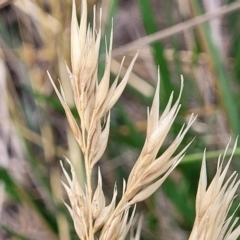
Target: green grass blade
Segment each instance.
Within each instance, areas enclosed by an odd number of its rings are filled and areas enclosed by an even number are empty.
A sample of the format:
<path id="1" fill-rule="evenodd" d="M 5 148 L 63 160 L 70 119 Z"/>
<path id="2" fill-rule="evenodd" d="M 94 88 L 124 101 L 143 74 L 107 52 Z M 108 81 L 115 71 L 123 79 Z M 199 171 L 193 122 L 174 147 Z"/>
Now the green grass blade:
<path id="1" fill-rule="evenodd" d="M 0 181 L 4 182 L 6 190 L 6 191 L 9 195 L 13 199 L 19 203 L 24 203 L 31 207 L 31 209 L 35 211 L 38 215 L 42 221 L 53 233 L 57 233 L 58 232 L 55 217 L 55 215 L 48 210 L 40 200 L 36 199 L 23 187 L 16 183 L 16 182 L 4 167 L 0 167 Z"/>
<path id="2" fill-rule="evenodd" d="M 203 44 L 206 51 L 208 51 L 211 60 L 212 66 L 215 76 L 218 81 L 217 83 L 219 87 L 221 103 L 226 111 L 230 126 L 232 132 L 236 135 L 240 133 L 240 128 L 239 113 L 236 102 L 237 102 L 233 93 L 230 82 L 231 77 L 227 73 L 224 65 L 221 59 L 221 57 L 212 39 L 211 34 L 210 28 L 208 23 L 205 23 L 200 26 L 200 32 Z M 194 0 L 192 5 L 194 10 L 197 15 L 202 14 L 203 12 L 200 7 L 198 1 Z"/>
<path id="3" fill-rule="evenodd" d="M 151 45 L 151 47 L 152 51 L 156 65 L 160 67 L 161 81 L 161 100 L 163 104 L 161 105 L 164 106 L 167 102 L 168 98 L 170 95 L 173 89 L 170 78 L 171 77 L 168 65 L 166 58 L 164 54 L 164 46 L 160 42 L 156 42 Z M 158 31 L 158 29 L 155 21 L 154 14 L 152 10 L 150 2 L 145 0 L 138 0 L 138 2 L 144 27 L 147 34 L 152 34 Z"/>
<path id="4" fill-rule="evenodd" d="M 1 228 L 5 230 L 10 236 L 14 237 L 14 239 L 25 240 L 30 240 L 30 239 L 26 237 L 21 234 L 18 233 L 12 229 L 2 224 L 1 223 Z"/>

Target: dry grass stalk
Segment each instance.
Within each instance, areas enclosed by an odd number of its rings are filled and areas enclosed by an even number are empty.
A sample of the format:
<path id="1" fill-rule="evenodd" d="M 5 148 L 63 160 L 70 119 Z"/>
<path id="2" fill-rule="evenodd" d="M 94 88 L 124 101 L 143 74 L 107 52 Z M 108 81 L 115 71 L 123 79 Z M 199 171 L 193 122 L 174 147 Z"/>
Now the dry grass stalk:
<path id="1" fill-rule="evenodd" d="M 201 15 L 183 22 L 177 24 L 168 28 L 152 34 L 141 38 L 125 45 L 118 48 L 113 51 L 113 56 L 121 55 L 127 53 L 127 52 L 142 48 L 155 42 L 169 37 L 197 26 L 201 24 L 223 16 L 239 9 L 240 7 L 240 3 L 238 2 L 233 2 L 235 3 L 228 4 L 218 8 L 212 11 Z"/>
<path id="2" fill-rule="evenodd" d="M 237 142 L 236 140 L 233 150 L 232 154 L 227 163 L 225 167 L 223 167 L 224 160 L 228 147 L 228 145 L 222 157 L 221 154 L 218 159 L 217 171 L 213 179 L 208 188 L 207 187 L 206 159 L 205 152 L 204 153 L 202 164 L 198 189 L 196 200 L 196 216 L 194 226 L 190 236 L 188 240 L 232 240 L 236 240 L 240 234 L 240 225 L 234 229 L 236 225 L 239 218 L 237 218 L 233 221 L 233 214 L 227 218 L 227 216 L 233 201 L 235 193 L 239 186 L 240 180 L 237 180 L 238 174 L 234 171 L 224 184 L 224 180 L 227 172 L 235 150 L 237 146 Z"/>
<path id="3" fill-rule="evenodd" d="M 84 240 L 86 239 L 90 240 L 97 239 L 96 234 L 97 232 L 100 240 L 118 240 L 125 239 L 131 226 L 134 216 L 136 203 L 144 200 L 155 192 L 182 159 L 190 143 L 174 157 L 174 153 L 180 144 L 189 128 L 190 128 L 196 117 L 193 114 L 186 126 L 183 126 L 176 138 L 169 147 L 160 157 L 156 158 L 157 154 L 173 123 L 178 113 L 180 107 L 179 103 L 183 88 L 183 80 L 181 80 L 181 88 L 179 96 L 176 102 L 172 105 L 173 97 L 172 93 L 163 114 L 159 117 L 159 78 L 154 98 L 151 109 L 148 114 L 147 132 L 146 140 L 141 153 L 136 162 L 129 176 L 127 183 L 123 182 L 123 190 L 121 200 L 116 204 L 117 189 L 115 185 L 111 202 L 107 206 L 104 193 L 102 189 L 102 178 L 100 168 L 98 171 L 98 182 L 96 190 L 94 192 L 91 184 L 92 174 L 92 170 L 95 165 L 100 159 L 107 145 L 110 125 L 110 110 L 119 98 L 126 85 L 137 55 L 137 53 L 133 59 L 125 75 L 120 83 L 118 83 L 119 73 L 110 87 L 110 70 L 112 46 L 112 30 L 110 40 L 109 49 L 106 53 L 106 64 L 104 74 L 102 79 L 99 83 L 97 74 L 98 70 L 98 58 L 101 34 L 100 27 L 96 29 L 96 13 L 94 8 L 94 12 L 93 29 L 87 23 L 87 5 L 86 0 L 83 0 L 82 5 L 81 23 L 79 27 L 77 20 L 75 2 L 73 2 L 71 31 L 71 53 L 72 71 L 66 66 L 68 71 L 76 108 L 80 117 L 80 124 L 75 120 L 66 101 L 63 89 L 60 82 L 60 92 L 57 88 L 49 73 L 49 77 L 65 111 L 69 124 L 80 147 L 84 157 L 86 177 L 86 184 L 85 189 L 82 189 L 79 184 L 73 167 L 70 161 L 66 159 L 71 167 L 71 177 L 60 163 L 67 180 L 68 185 L 63 182 L 63 185 L 66 190 L 70 201 L 71 207 L 66 204 L 72 217 L 76 231 L 80 239 Z M 135 236 L 130 237 L 136 240 L 140 238 L 140 226 Z M 130 217 L 129 209 L 134 206 Z M 219 170 L 223 166 L 219 164 Z M 100 23 L 101 21 L 101 11 L 100 13 Z"/>

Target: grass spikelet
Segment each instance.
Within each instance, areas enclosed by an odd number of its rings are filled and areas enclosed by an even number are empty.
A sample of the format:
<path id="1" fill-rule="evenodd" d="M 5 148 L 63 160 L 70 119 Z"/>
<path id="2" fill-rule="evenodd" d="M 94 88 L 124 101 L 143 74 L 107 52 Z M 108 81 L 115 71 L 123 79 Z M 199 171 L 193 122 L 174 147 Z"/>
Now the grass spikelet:
<path id="1" fill-rule="evenodd" d="M 190 236 L 189 240 L 201 239 L 222 240 L 224 239 L 229 240 L 236 240 L 240 233 L 240 226 L 239 226 L 233 230 L 238 220 L 237 218 L 233 223 L 232 221 L 234 213 L 229 217 L 227 217 L 229 211 L 233 201 L 236 191 L 239 186 L 240 182 L 237 178 L 238 176 L 236 172 L 233 172 L 229 178 L 224 182 L 228 168 L 232 158 L 237 145 L 237 141 L 236 139 L 231 157 L 229 159 L 225 167 L 223 167 L 224 159 L 228 147 L 227 145 L 226 150 L 223 156 L 219 155 L 217 170 L 215 175 L 213 179 L 208 188 L 207 187 L 206 162 L 206 155 L 204 151 L 204 153 L 197 195 L 196 204 L 196 216 L 194 226 Z"/>

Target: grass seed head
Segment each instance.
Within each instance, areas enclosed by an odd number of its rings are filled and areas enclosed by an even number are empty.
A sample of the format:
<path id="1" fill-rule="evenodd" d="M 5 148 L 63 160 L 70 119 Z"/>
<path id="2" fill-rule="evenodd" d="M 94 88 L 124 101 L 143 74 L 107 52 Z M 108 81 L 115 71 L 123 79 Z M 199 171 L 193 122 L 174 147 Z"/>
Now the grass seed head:
<path id="1" fill-rule="evenodd" d="M 194 226 L 190 236 L 189 240 L 201 239 L 222 240 L 236 240 L 240 234 L 240 226 L 234 229 L 233 229 L 236 224 L 238 219 L 232 222 L 234 213 L 229 217 L 227 217 L 229 211 L 233 201 L 236 191 L 240 184 L 240 180 L 237 180 L 237 173 L 233 172 L 229 178 L 224 182 L 228 168 L 232 158 L 237 145 L 237 141 L 236 139 L 231 157 L 229 159 L 225 167 L 223 167 L 224 160 L 225 156 L 228 146 L 227 145 L 226 150 L 223 156 L 220 155 L 218 161 L 218 165 L 216 173 L 213 179 L 208 188 L 207 187 L 206 159 L 206 155 L 204 151 L 204 154 L 202 164 L 198 189 L 196 201 L 196 216 Z"/>
<path id="2" fill-rule="evenodd" d="M 141 153 L 134 166 L 130 174 L 127 185 L 125 196 L 130 202 L 132 204 L 142 201 L 149 197 L 152 193 L 156 191 L 167 177 L 182 159 L 189 144 L 176 156 L 172 157 L 175 151 L 180 144 L 188 130 L 193 123 L 196 117 L 192 116 L 189 121 L 186 127 L 183 126 L 177 137 L 170 146 L 158 159 L 155 158 L 175 119 L 180 107 L 179 103 L 183 87 L 183 81 L 182 79 L 180 93 L 178 98 L 174 105 L 171 108 L 172 98 L 170 96 L 169 102 L 161 117 L 159 115 L 159 85 L 160 79 L 159 79 L 150 113 L 148 119 L 146 140 Z M 146 187 L 146 183 L 151 185 Z"/>
<path id="3" fill-rule="evenodd" d="M 127 185 L 124 180 L 122 197 L 116 205 L 117 190 L 115 185 L 112 199 L 110 204 L 106 206 L 105 196 L 102 187 L 102 177 L 99 169 L 98 174 L 98 182 L 96 190 L 92 191 L 91 182 L 92 170 L 103 154 L 107 145 L 110 126 L 110 110 L 114 105 L 121 95 L 127 83 L 138 54 L 135 55 L 130 64 L 123 79 L 119 82 L 119 73 L 110 85 L 110 71 L 112 52 L 113 31 L 111 28 L 110 43 L 106 41 L 105 68 L 102 80 L 98 80 L 98 63 L 101 34 L 100 27 L 96 28 L 96 11 L 95 7 L 92 28 L 87 22 L 87 0 L 82 0 L 81 20 L 78 24 L 75 1 L 73 0 L 71 31 L 71 71 L 66 65 L 73 94 L 75 104 L 81 121 L 76 121 L 66 101 L 64 91 L 60 82 L 60 89 L 59 91 L 49 73 L 48 74 L 51 82 L 66 113 L 67 119 L 75 137 L 82 151 L 85 163 L 86 179 L 86 191 L 83 190 L 77 180 L 72 164 L 67 160 L 71 167 L 71 177 L 61 163 L 62 169 L 67 180 L 67 184 L 62 182 L 70 201 L 70 206 L 65 203 L 72 217 L 76 231 L 80 239 L 86 239 L 93 240 L 97 231 L 101 230 L 99 240 L 125 240 L 131 226 L 135 212 L 135 204 L 146 199 L 156 191 L 183 158 L 187 149 L 191 142 L 181 150 L 175 157 L 174 154 L 184 137 L 196 118 L 193 114 L 188 123 L 184 125 L 172 143 L 162 155 L 157 158 L 157 154 L 163 143 L 180 109 L 180 100 L 183 89 L 183 79 L 181 79 L 181 87 L 178 99 L 173 105 L 173 93 L 166 107 L 160 117 L 159 108 L 160 73 L 158 76 L 158 82 L 151 109 L 148 115 L 146 140 L 139 156 L 129 176 Z M 224 184 L 224 179 L 232 157 L 228 162 L 225 168 L 223 168 L 223 160 L 219 159 L 217 173 L 207 190 L 206 162 L 204 155 L 196 203 L 196 220 L 189 240 L 201 239 L 218 240 L 224 239 L 229 240 L 234 240 L 240 235 L 240 226 L 233 230 L 236 220 L 231 224 L 232 216 L 226 218 L 237 188 L 240 184 L 235 171 Z M 139 240 L 140 236 L 140 229 L 136 235 L 130 239 Z M 129 209 L 134 205 L 131 215 Z M 101 23 L 101 10 L 99 23 Z"/>

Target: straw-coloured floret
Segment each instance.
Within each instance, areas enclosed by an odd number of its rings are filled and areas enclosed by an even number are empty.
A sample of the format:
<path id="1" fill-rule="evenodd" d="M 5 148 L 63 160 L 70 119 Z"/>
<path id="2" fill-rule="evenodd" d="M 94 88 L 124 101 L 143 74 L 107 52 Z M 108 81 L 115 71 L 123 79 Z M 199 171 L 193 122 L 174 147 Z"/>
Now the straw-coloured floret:
<path id="1" fill-rule="evenodd" d="M 72 166 L 69 160 L 66 158 L 71 167 L 71 174 L 72 176 L 70 177 L 60 161 L 61 165 L 61 166 L 67 180 L 68 185 L 63 182 L 62 183 L 68 195 L 71 204 L 71 208 L 68 204 L 65 203 L 65 204 L 69 211 L 74 222 L 74 225 L 77 233 L 80 238 L 81 239 L 85 239 L 85 236 L 87 236 L 88 221 L 87 220 L 88 216 L 87 209 L 87 205 L 86 196 L 79 184 L 73 167 Z"/>
<path id="2" fill-rule="evenodd" d="M 237 180 L 238 174 L 234 171 L 229 178 L 224 182 L 231 161 L 235 150 L 237 145 L 237 141 L 236 140 L 233 150 L 232 154 L 225 167 L 223 167 L 224 160 L 228 147 L 227 146 L 223 156 L 219 156 L 216 174 L 213 179 L 208 188 L 207 187 L 206 159 L 205 152 L 204 153 L 202 164 L 198 189 L 196 200 L 196 216 L 194 226 L 190 236 L 188 240 L 236 240 L 240 234 L 240 226 L 234 229 L 237 223 L 238 219 L 237 217 L 233 222 L 233 214 L 229 217 L 227 217 L 229 211 L 231 206 L 237 189 L 239 188 L 240 180 Z"/>

